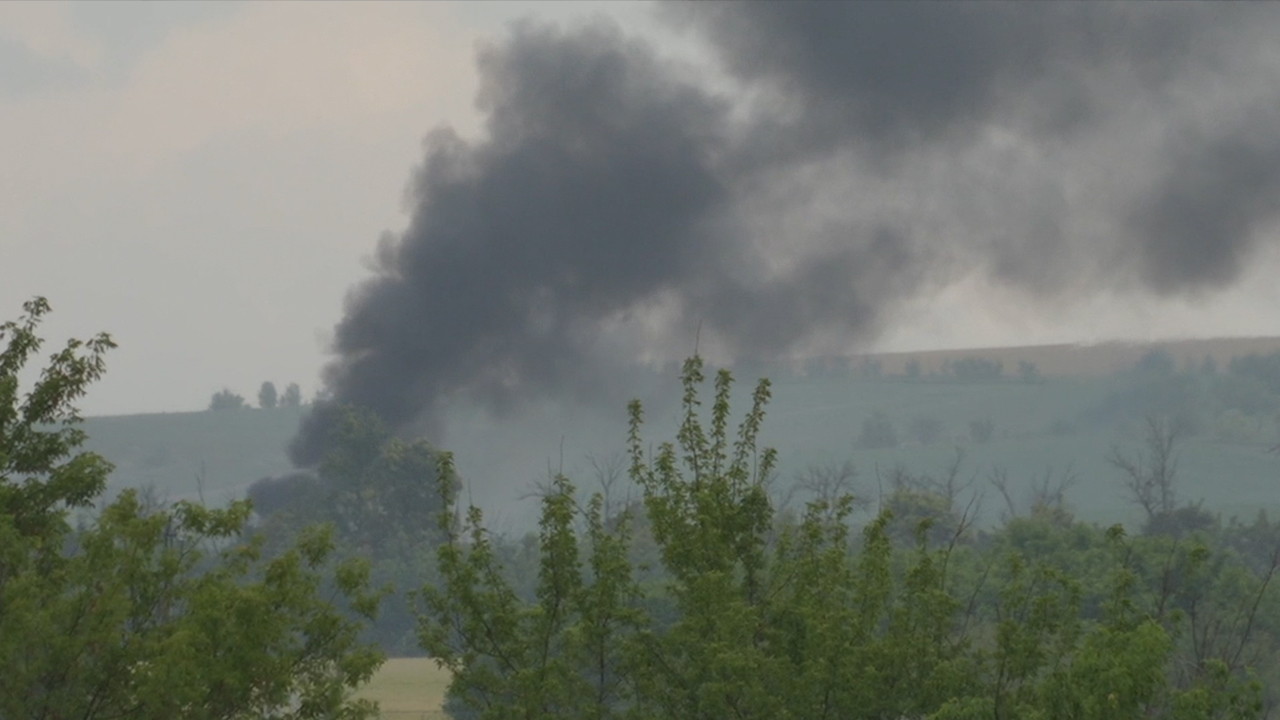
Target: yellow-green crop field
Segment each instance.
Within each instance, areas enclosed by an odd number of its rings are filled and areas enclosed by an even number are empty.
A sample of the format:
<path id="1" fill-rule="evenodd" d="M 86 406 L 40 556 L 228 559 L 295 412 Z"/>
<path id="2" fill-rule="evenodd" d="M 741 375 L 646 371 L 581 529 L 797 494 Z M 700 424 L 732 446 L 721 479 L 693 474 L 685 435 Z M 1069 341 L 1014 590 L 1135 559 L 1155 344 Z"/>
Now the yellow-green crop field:
<path id="1" fill-rule="evenodd" d="M 447 717 L 441 709 L 449 679 L 447 671 L 438 668 L 433 660 L 426 658 L 393 658 L 387 660 L 370 681 L 356 696 L 379 702 L 381 717 L 387 720 L 442 720 Z"/>

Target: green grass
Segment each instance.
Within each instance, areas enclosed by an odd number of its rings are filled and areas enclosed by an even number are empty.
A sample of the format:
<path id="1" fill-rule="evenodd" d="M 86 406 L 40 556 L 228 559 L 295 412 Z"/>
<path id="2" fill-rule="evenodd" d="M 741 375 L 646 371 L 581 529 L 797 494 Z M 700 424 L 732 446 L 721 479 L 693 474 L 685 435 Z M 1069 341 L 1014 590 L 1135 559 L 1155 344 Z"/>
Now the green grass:
<path id="1" fill-rule="evenodd" d="M 390 720 L 435 720 L 447 718 L 442 708 L 450 675 L 428 658 L 393 658 L 386 661 L 366 686 L 357 693 L 357 697 L 373 700 L 379 703 L 381 717 Z"/>

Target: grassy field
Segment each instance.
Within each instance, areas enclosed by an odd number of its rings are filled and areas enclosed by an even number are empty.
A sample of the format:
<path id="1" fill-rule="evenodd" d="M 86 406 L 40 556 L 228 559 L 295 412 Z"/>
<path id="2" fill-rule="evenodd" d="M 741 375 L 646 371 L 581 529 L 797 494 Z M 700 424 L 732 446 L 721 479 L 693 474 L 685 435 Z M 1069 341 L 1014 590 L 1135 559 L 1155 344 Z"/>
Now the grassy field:
<path id="1" fill-rule="evenodd" d="M 449 675 L 428 658 L 391 658 L 385 663 L 357 696 L 363 698 L 378 701 L 382 718 L 389 720 L 439 720 L 447 717 L 441 709 Z"/>

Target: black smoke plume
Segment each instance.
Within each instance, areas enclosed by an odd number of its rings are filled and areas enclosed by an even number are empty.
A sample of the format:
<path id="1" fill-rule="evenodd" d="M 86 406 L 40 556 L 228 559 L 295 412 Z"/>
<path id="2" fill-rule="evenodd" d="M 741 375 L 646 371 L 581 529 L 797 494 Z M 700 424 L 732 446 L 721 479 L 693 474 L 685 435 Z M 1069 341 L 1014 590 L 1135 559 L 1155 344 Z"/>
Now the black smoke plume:
<path id="1" fill-rule="evenodd" d="M 393 427 L 438 430 L 443 404 L 459 396 L 500 411 L 536 397 L 609 398 L 619 374 L 639 360 L 683 355 L 699 331 L 705 348 L 728 359 L 761 359 L 818 349 L 848 349 L 875 336 L 900 302 L 976 273 L 1023 290 L 1036 302 L 1101 288 L 1138 288 L 1166 295 L 1211 290 L 1233 283 L 1274 225 L 1280 188 L 1280 67 L 1270 49 L 1280 29 L 1280 6 L 1248 4 L 755 3 L 671 5 L 661 9 L 673 28 L 700 40 L 718 65 L 707 69 L 665 60 L 652 45 L 604 21 L 568 30 L 525 22 L 479 56 L 484 137 L 470 142 L 443 128 L 429 135 L 425 159 L 409 191 L 414 206 L 409 227 L 378 246 L 374 275 L 349 294 L 325 380 L 334 402 L 368 406 Z M 299 466 L 317 461 L 330 411 L 321 406 L 304 426 L 292 450 Z"/>

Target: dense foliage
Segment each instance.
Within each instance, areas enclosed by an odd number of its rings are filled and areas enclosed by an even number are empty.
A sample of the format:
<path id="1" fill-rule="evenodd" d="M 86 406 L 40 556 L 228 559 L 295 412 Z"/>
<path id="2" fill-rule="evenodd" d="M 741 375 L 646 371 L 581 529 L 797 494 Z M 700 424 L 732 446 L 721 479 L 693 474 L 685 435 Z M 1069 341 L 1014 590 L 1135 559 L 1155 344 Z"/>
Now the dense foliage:
<path id="1" fill-rule="evenodd" d="M 1276 539 L 1263 518 L 1247 532 L 1179 537 L 1157 533 L 1136 537 L 1075 522 L 1056 496 L 993 532 L 975 532 L 940 484 L 903 477 L 860 534 L 854 529 L 855 499 L 842 493 L 812 501 L 799 517 L 776 511 L 768 491 L 775 454 L 756 446 L 770 387 L 763 381 L 734 433 L 729 406 L 731 375 L 719 372 L 708 419 L 701 412 L 702 363 L 695 358 L 684 367 L 684 415 L 676 440 L 646 451 L 638 403 L 631 406 L 630 477 L 643 493 L 643 504 L 609 514 L 599 493 L 583 501 L 568 478 L 559 475 L 545 494 L 539 532 L 522 565 L 537 567 L 528 587 L 520 586 L 502 541 L 485 530 L 479 510 L 458 508 L 454 485 L 442 482 L 440 585 L 423 589 L 420 620 L 422 646 L 454 675 L 448 708 L 458 717 L 590 718 L 1254 718 L 1270 711 L 1256 667 L 1267 673 L 1280 627 L 1276 605 L 1266 590 L 1276 563 L 1258 550 Z M 451 459 L 443 454 L 439 477 L 452 477 Z M 1253 540 L 1228 548 L 1225 537 Z"/>
<path id="2" fill-rule="evenodd" d="M 416 654 L 415 623 L 405 591 L 435 580 L 431 559 L 440 536 L 432 520 L 442 506 L 437 481 L 437 452 L 425 441 L 408 441 L 395 437 L 373 413 L 353 407 L 335 407 L 324 461 L 313 471 L 301 471 L 257 481 L 247 491 L 258 519 L 258 528 L 268 539 L 268 550 L 274 552 L 318 526 L 331 528 L 340 556 L 368 560 L 373 584 L 389 590 L 377 623 L 364 636 L 395 655 Z"/>
<path id="3" fill-rule="evenodd" d="M 372 705 L 350 699 L 351 690 L 368 679 L 381 660 L 378 653 L 358 640 L 362 622 L 372 619 L 380 598 L 369 589 L 367 568 L 356 562 L 332 565 L 332 535 L 314 529 L 268 560 L 263 557 L 260 539 L 247 536 L 248 502 L 218 510 L 183 501 L 167 508 L 150 507 L 132 490 L 97 510 L 111 466 L 103 458 L 79 448 L 85 439 L 73 404 L 104 371 L 104 354 L 115 345 L 105 334 L 84 342 L 74 340 L 54 355 L 28 392 L 21 391 L 22 370 L 42 343 L 36 332 L 49 304 L 38 298 L 26 304 L 21 319 L 0 327 L 0 492 L 0 708 L 3 718 L 358 718 L 373 715 Z"/>

